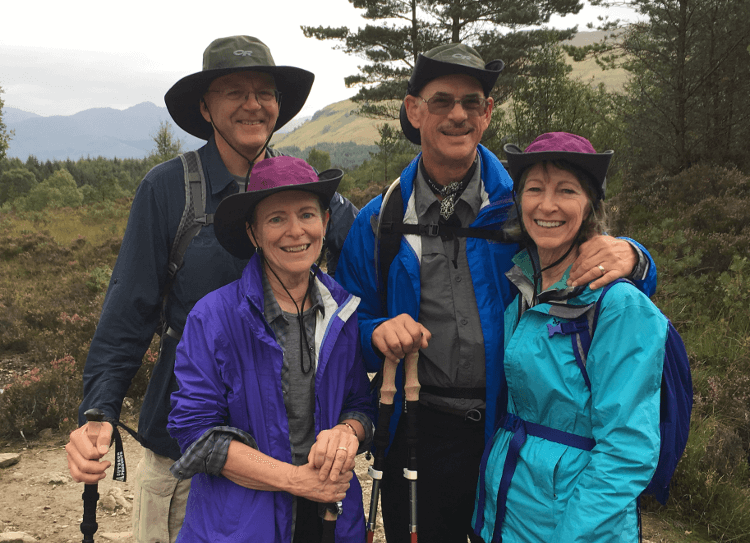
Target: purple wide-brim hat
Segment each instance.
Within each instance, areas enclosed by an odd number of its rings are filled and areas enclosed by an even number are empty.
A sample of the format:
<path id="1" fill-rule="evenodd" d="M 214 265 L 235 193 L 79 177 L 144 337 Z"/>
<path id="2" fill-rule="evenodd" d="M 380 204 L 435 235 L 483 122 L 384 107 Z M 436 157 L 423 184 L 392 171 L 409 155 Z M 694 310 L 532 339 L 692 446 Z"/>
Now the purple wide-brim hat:
<path id="1" fill-rule="evenodd" d="M 580 168 L 590 175 L 593 188 L 599 199 L 604 199 L 606 187 L 606 174 L 614 151 L 608 150 L 598 154 L 588 139 L 581 136 L 564 132 L 550 132 L 539 136 L 522 152 L 520 148 L 512 144 L 506 144 L 503 148 L 507 156 L 509 173 L 514 183 L 514 190 L 517 189 L 524 171 L 535 164 L 547 161 L 563 160 Z"/>
<path id="2" fill-rule="evenodd" d="M 340 169 L 330 169 L 318 174 L 304 160 L 288 156 L 280 156 L 262 160 L 253 167 L 251 175 L 252 186 L 257 189 L 232 195 L 220 202 L 214 216 L 214 229 L 217 240 L 228 252 L 238 258 L 249 259 L 256 251 L 247 233 L 246 223 L 251 210 L 263 199 L 279 192 L 295 190 L 309 192 L 320 197 L 325 208 L 327 208 L 336 191 L 343 174 Z"/>

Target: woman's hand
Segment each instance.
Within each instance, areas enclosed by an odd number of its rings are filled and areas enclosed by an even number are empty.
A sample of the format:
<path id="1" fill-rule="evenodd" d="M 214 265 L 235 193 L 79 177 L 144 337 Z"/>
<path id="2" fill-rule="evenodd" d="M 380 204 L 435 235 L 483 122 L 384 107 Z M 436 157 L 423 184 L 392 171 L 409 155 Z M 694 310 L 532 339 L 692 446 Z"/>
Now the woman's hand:
<path id="1" fill-rule="evenodd" d="M 292 479 L 293 486 L 290 492 L 295 495 L 317 502 L 326 503 L 332 503 L 343 500 L 350 485 L 349 481 L 353 478 L 353 470 L 339 474 L 335 482 L 328 477 L 320 479 L 319 472 L 312 464 L 308 463 L 303 465 L 294 467 L 294 472 L 291 479 Z"/>
<path id="2" fill-rule="evenodd" d="M 337 425 L 330 429 L 320 432 L 308 455 L 308 463 L 319 471 L 318 477 L 321 482 L 329 478 L 333 483 L 339 481 L 342 476 L 354 469 L 356 453 L 359 447 L 359 440 L 347 426 Z"/>

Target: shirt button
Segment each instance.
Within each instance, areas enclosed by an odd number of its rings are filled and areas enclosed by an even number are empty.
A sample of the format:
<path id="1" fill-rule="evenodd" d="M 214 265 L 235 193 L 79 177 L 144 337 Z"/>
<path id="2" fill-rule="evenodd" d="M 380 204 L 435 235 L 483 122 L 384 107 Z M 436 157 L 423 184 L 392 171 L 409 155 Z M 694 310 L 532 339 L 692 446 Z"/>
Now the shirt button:
<path id="1" fill-rule="evenodd" d="M 461 276 L 457 276 L 456 278 L 456 282 L 461 282 L 462 280 Z"/>
<path id="2" fill-rule="evenodd" d="M 460 322 L 461 322 L 462 325 L 466 325 L 468 324 L 468 320 L 464 318 L 462 318 Z"/>

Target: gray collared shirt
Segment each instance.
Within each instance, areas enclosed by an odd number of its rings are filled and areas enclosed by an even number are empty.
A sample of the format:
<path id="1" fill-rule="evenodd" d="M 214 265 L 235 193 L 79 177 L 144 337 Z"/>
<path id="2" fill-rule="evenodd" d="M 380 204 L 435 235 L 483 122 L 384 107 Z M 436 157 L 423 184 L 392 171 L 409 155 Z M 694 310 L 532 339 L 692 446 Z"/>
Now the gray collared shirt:
<path id="1" fill-rule="evenodd" d="M 485 388 L 485 361 L 484 342 L 476 299 L 466 254 L 466 238 L 462 237 L 444 241 L 439 237 L 422 236 L 421 289 L 419 322 L 431 332 L 432 337 L 427 348 L 420 350 L 419 381 L 424 386 L 467 388 Z M 481 164 L 477 164 L 474 174 L 455 205 L 455 214 L 461 222 L 461 227 L 467 227 L 475 220 L 481 205 Z M 416 213 L 420 224 L 437 224 L 439 220 L 440 202 L 427 185 L 420 167 L 414 183 Z M 428 405 L 462 415 L 471 409 L 485 408 L 484 400 L 451 398 L 433 395 L 423 391 L 419 400 Z M 458 246 L 458 258 L 454 261 L 456 242 Z"/>

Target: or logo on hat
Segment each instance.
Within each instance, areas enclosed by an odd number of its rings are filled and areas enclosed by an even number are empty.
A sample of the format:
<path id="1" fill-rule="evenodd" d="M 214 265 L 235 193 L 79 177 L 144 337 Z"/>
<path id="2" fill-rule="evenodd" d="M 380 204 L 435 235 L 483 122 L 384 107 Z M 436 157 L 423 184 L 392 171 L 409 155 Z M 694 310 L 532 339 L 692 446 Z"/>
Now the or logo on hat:
<path id="1" fill-rule="evenodd" d="M 253 55 L 253 51 L 240 50 L 236 50 L 233 54 L 237 56 L 251 56 Z"/>
<path id="2" fill-rule="evenodd" d="M 456 53 L 452 55 L 453 58 L 457 58 L 465 60 L 471 60 L 472 58 L 472 57 L 468 55 L 464 55 L 457 53 Z"/>

